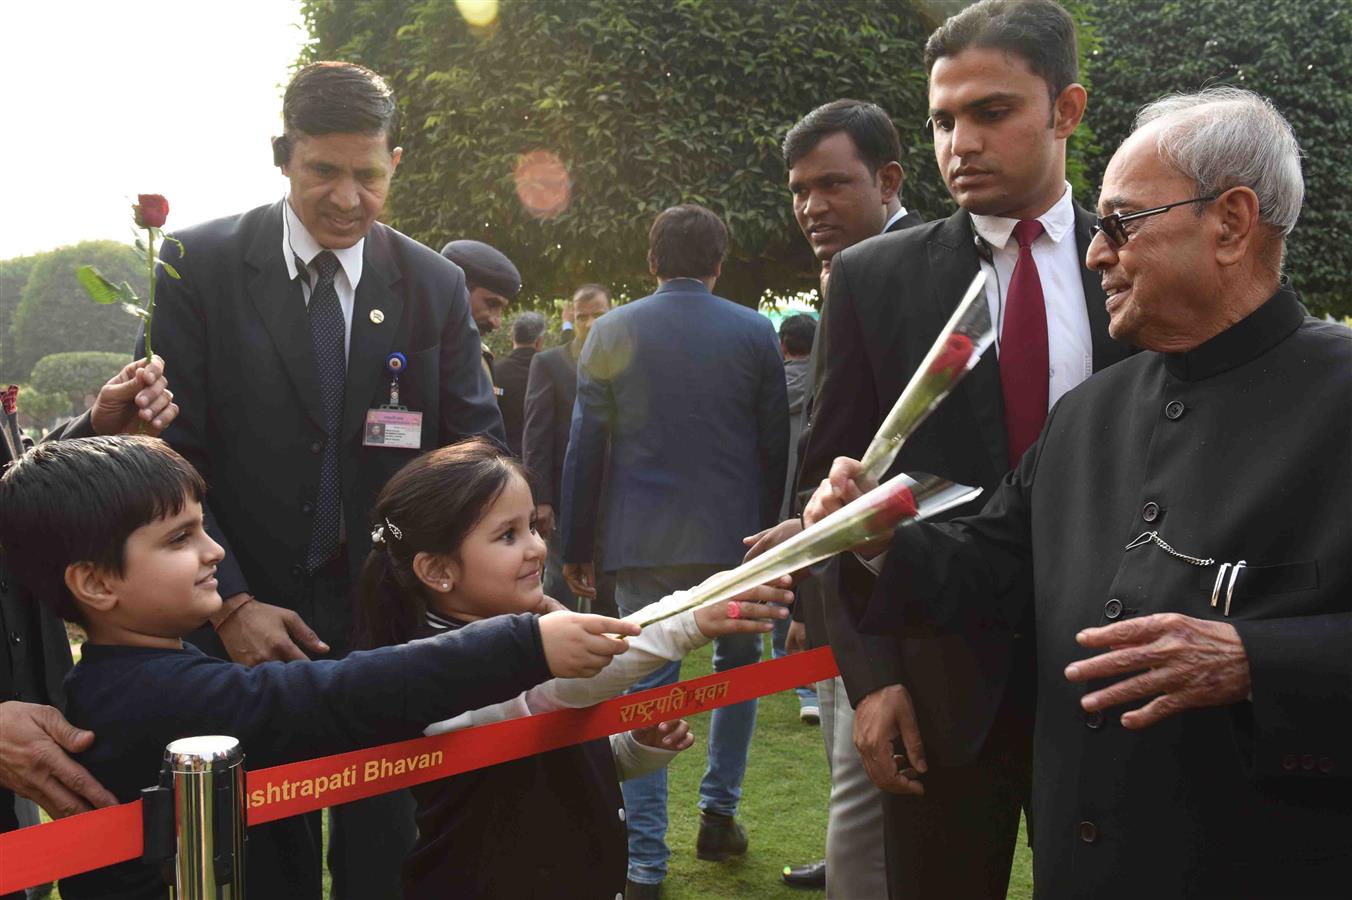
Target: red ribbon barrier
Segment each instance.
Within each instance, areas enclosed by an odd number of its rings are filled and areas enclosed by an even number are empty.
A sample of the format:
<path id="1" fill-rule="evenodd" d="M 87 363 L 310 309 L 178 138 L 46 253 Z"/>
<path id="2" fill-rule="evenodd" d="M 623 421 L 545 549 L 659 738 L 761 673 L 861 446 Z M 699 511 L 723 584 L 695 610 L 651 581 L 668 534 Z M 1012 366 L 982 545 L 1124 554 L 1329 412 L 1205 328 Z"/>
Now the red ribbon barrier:
<path id="1" fill-rule="evenodd" d="M 569 709 L 248 772 L 246 776 L 247 823 L 252 826 L 384 793 L 744 701 L 835 676 L 838 671 L 829 647 L 822 648 L 611 699 L 586 709 Z M 0 895 L 142 856 L 141 804 L 140 800 L 0 835 Z"/>

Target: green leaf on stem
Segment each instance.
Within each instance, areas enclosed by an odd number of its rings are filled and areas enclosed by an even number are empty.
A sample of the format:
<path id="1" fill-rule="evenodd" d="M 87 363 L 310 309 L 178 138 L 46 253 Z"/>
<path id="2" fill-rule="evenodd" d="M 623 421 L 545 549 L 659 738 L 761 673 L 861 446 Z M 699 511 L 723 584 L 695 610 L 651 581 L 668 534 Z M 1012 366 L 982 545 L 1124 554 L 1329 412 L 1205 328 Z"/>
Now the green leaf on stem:
<path id="1" fill-rule="evenodd" d="M 186 256 L 185 248 L 181 241 L 168 234 L 162 234 L 163 239 L 164 241 L 173 243 L 177 247 L 180 258 L 182 258 Z"/>
<path id="2" fill-rule="evenodd" d="M 129 282 L 123 281 L 121 285 L 117 287 L 118 297 L 121 301 L 140 305 L 140 299 L 136 294 Z"/>
<path id="3" fill-rule="evenodd" d="M 181 277 L 174 267 L 161 259 L 157 261 L 164 269 L 169 276 L 175 280 L 180 280 Z"/>
<path id="4" fill-rule="evenodd" d="M 106 278 L 93 266 L 86 265 L 79 268 L 77 275 L 78 280 L 96 303 L 103 304 L 111 304 L 123 299 L 120 293 L 119 288 Z"/>

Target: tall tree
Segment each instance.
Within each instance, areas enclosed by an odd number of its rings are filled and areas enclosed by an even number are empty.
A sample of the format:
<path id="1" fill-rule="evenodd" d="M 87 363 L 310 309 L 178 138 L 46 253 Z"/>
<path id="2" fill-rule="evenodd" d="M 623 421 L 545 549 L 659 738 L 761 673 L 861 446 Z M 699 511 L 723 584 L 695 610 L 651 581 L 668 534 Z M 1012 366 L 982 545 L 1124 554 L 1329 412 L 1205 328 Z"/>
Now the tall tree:
<path id="1" fill-rule="evenodd" d="M 74 351 L 104 351 L 120 353 L 129 360 L 140 322 L 117 305 L 101 306 L 93 303 L 75 275 L 81 265 L 93 265 L 114 282 L 129 281 L 135 285 L 145 278 L 144 271 L 130 246 L 111 241 L 88 241 L 38 255 L 24 287 L 10 331 L 10 340 L 5 353 L 7 370 L 11 353 L 13 369 L 19 380 L 27 381 L 35 363 L 50 354 Z"/>
<path id="2" fill-rule="evenodd" d="M 935 23 L 911 4 L 885 0 L 821 3 L 804 0 L 674 0 L 572 0 L 566 3 L 502 2 L 497 22 L 487 28 L 472 28 L 450 3 L 306 0 L 304 6 L 315 41 L 310 58 L 345 58 L 366 64 L 390 80 L 404 110 L 404 156 L 391 199 L 390 222 L 434 248 L 458 236 L 483 239 L 503 250 L 521 267 L 527 295 L 561 296 L 583 281 L 601 281 L 638 295 L 652 286 L 645 259 L 648 227 L 661 208 L 686 200 L 707 204 L 726 220 L 733 238 L 719 293 L 753 304 L 768 289 L 789 294 L 815 285 L 815 264 L 792 219 L 780 144 L 787 129 L 809 109 L 840 96 L 875 101 L 892 115 L 903 138 L 904 204 L 932 217 L 951 212 L 951 202 L 936 173 L 927 119 L 923 44 Z M 565 170 L 569 199 L 564 207 L 559 192 Z M 532 215 L 518 195 L 519 188 L 538 213 Z"/>
<path id="3" fill-rule="evenodd" d="M 1305 154 L 1306 203 L 1289 241 L 1286 269 L 1304 301 L 1316 311 L 1352 316 L 1352 294 L 1347 273 L 1352 270 L 1352 86 L 1352 5 L 1345 0 L 1149 0 L 1086 0 L 1102 45 L 1090 63 L 1097 89 L 1091 97 L 1090 110 L 1102 151 L 1091 159 L 1091 183 L 1097 184 L 1114 148 L 1128 134 L 1137 108 L 1163 94 L 1225 83 L 1268 96 L 1291 123 Z"/>
<path id="4" fill-rule="evenodd" d="M 27 280 L 37 259 L 36 255 L 0 260 L 0 387 L 12 381 L 16 381 L 27 375 L 27 371 L 19 371 L 10 332 L 11 325 Z"/>

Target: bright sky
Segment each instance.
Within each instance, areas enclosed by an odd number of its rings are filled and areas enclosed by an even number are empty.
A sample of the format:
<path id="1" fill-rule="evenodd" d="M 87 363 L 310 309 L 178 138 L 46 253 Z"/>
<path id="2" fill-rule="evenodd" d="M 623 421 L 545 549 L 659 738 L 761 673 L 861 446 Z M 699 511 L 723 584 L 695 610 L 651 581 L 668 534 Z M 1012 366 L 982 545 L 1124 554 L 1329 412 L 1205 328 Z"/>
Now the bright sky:
<path id="1" fill-rule="evenodd" d="M 306 40 L 298 0 L 183 0 L 160 4 L 114 0 L 62 0 L 50 3 L 10 2 L 0 3 L 0 68 L 5 86 L 0 112 L 5 125 L 0 141 L 6 199 L 0 221 L 0 260 L 97 237 L 130 242 L 131 205 L 137 193 L 162 193 L 171 203 L 167 231 L 250 208 L 280 198 L 286 182 L 271 164 L 270 136 L 280 133 L 281 91 Z"/>

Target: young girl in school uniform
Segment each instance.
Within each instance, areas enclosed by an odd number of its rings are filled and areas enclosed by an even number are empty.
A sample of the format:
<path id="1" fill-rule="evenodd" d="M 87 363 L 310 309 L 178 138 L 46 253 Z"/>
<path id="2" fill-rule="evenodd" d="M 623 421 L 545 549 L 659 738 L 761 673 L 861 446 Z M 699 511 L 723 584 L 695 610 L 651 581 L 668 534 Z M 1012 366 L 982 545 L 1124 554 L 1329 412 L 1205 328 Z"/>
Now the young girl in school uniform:
<path id="1" fill-rule="evenodd" d="M 625 812 L 617 780 L 653 772 L 693 743 L 683 720 L 567 747 L 414 787 L 419 838 L 403 867 L 406 898 L 516 898 L 540 897 L 615 898 L 623 896 L 627 862 Z M 434 451 L 413 461 L 389 480 L 376 503 L 374 545 L 359 582 L 356 613 L 358 646 L 371 647 L 401 643 L 496 615 L 535 610 L 543 599 L 541 576 L 547 547 L 534 528 L 534 500 L 521 464 L 486 440 L 476 439 Z M 598 675 L 589 679 L 555 679 L 508 701 L 429 726 L 429 734 L 562 708 L 587 706 L 618 694 L 655 669 L 726 633 L 771 631 L 772 619 L 784 617 L 790 592 L 763 586 L 732 600 L 649 625 Z M 679 593 L 661 603 L 680 603 Z"/>

